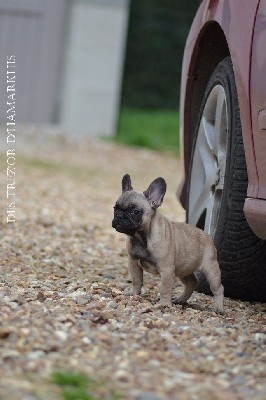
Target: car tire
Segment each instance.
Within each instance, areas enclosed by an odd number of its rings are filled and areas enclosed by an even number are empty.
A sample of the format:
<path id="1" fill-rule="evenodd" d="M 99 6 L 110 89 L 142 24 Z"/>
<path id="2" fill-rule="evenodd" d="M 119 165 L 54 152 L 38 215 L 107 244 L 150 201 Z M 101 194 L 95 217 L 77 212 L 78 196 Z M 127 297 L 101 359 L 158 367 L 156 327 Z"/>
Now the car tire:
<path id="1" fill-rule="evenodd" d="M 227 57 L 218 64 L 209 81 L 203 99 L 199 119 L 193 141 L 192 154 L 190 168 L 187 201 L 187 222 L 197 226 L 213 236 L 218 255 L 218 259 L 222 274 L 222 280 L 225 290 L 225 295 L 229 297 L 252 301 L 266 301 L 265 285 L 266 281 L 266 242 L 258 238 L 252 231 L 247 222 L 243 211 L 244 203 L 247 193 L 248 180 L 237 93 L 231 58 Z M 208 284 L 204 276 L 199 272 L 199 291 L 210 294 Z"/>

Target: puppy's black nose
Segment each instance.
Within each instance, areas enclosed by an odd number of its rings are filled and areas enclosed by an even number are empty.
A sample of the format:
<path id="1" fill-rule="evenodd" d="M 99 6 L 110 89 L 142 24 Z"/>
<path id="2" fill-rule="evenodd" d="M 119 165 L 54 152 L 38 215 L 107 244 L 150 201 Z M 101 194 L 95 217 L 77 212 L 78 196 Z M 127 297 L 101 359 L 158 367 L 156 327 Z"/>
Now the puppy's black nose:
<path id="1" fill-rule="evenodd" d="M 123 218 L 123 212 L 122 211 L 118 211 L 116 214 L 116 219 L 118 220 L 122 220 Z"/>

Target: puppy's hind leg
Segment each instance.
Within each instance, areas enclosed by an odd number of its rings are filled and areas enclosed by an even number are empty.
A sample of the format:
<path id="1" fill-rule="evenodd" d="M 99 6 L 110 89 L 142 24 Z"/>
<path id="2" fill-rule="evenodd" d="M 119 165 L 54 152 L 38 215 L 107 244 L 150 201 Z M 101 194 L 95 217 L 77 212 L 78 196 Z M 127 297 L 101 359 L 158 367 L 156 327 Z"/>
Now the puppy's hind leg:
<path id="1" fill-rule="evenodd" d="M 221 271 L 217 260 L 212 260 L 212 262 L 204 265 L 206 266 L 202 268 L 203 273 L 206 277 L 206 278 L 210 285 L 210 288 L 213 294 L 213 298 L 214 302 L 215 310 L 218 314 L 224 314 L 224 304 L 223 306 L 224 298 L 224 289 L 221 283 Z"/>
<path id="2" fill-rule="evenodd" d="M 198 280 L 194 273 L 185 277 L 179 278 L 182 282 L 184 285 L 183 291 L 178 299 L 173 300 L 173 303 L 176 304 L 184 304 L 191 296 L 193 292 L 196 288 L 198 284 Z"/>

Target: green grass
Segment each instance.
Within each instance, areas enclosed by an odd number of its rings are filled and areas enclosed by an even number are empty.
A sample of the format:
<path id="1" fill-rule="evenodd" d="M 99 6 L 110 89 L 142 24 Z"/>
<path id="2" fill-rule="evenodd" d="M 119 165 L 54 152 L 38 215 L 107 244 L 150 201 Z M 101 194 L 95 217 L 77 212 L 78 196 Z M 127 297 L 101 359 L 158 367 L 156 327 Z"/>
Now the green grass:
<path id="1" fill-rule="evenodd" d="M 60 371 L 62 372 L 57 372 L 52 375 L 52 382 L 60 387 L 62 396 L 64 400 L 102 400 L 102 397 L 98 397 L 97 392 L 99 393 L 100 383 L 89 377 L 83 374 L 79 373 L 75 373 L 64 371 Z M 122 398 L 115 393 L 111 393 L 107 396 L 109 400 L 118 400 Z"/>
<path id="2" fill-rule="evenodd" d="M 144 147 L 158 150 L 178 152 L 179 148 L 179 117 L 177 111 L 161 110 L 146 110 L 126 108 L 122 108 L 120 115 L 118 126 L 118 130 L 115 141 L 125 144 Z"/>

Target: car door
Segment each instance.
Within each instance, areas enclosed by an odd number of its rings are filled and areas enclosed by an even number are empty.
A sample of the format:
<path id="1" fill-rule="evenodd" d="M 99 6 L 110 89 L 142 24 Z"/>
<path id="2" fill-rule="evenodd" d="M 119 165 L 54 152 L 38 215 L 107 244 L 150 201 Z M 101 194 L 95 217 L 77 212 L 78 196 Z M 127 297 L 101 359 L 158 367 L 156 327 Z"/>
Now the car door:
<path id="1" fill-rule="evenodd" d="M 256 163 L 258 178 L 258 188 L 257 197 L 260 199 L 266 199 L 266 1 L 261 0 L 259 4 L 255 23 L 252 48 L 251 67 L 250 86 L 251 114 L 254 148 Z"/>

